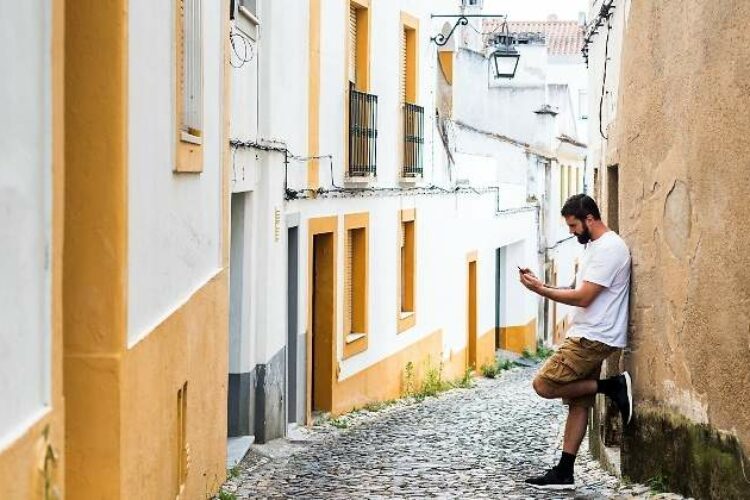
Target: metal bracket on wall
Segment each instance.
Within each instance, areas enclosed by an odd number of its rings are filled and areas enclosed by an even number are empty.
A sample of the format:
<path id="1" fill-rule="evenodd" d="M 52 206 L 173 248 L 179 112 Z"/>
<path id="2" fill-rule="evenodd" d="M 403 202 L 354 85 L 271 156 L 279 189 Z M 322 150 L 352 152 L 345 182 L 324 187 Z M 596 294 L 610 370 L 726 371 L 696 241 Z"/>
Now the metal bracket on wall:
<path id="1" fill-rule="evenodd" d="M 430 38 L 430 40 L 440 47 L 445 46 L 458 26 L 466 26 L 469 22 L 469 18 L 507 18 L 507 15 L 474 14 L 452 14 L 448 15 L 440 14 L 433 14 L 430 18 L 458 18 L 454 25 L 447 35 L 442 33 L 440 33 L 435 36 Z"/>

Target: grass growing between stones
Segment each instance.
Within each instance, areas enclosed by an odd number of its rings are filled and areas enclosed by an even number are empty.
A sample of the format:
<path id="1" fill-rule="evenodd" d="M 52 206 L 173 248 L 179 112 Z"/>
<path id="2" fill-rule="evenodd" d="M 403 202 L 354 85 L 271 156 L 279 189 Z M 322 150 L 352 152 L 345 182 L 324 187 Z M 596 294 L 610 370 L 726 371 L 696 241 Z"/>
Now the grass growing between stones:
<path id="1" fill-rule="evenodd" d="M 411 398 L 421 401 L 428 397 L 435 396 L 450 389 L 459 388 L 472 388 L 474 384 L 471 367 L 467 367 L 462 376 L 453 380 L 445 380 L 443 376 L 443 365 L 442 361 L 436 366 L 428 359 L 421 383 L 417 384 L 416 379 L 414 365 L 411 361 L 406 364 L 404 372 L 404 397 Z"/>
<path id="2" fill-rule="evenodd" d="M 222 489 L 221 491 L 220 489 L 218 496 L 217 495 L 218 500 L 237 500 L 237 498 L 235 494 L 230 492 L 228 492 Z"/>
<path id="3" fill-rule="evenodd" d="M 441 362 L 436 366 L 428 359 L 425 365 L 425 369 L 421 382 L 417 381 L 414 363 L 410 361 L 406 365 L 404 369 L 402 398 L 382 401 L 371 402 L 360 408 L 355 407 L 348 413 L 333 417 L 328 413 L 319 414 L 315 419 L 314 425 L 323 425 L 327 424 L 340 429 L 346 429 L 350 427 L 356 415 L 363 412 L 371 413 L 380 411 L 400 403 L 409 401 L 420 402 L 429 397 L 435 396 L 450 389 L 462 388 L 466 389 L 474 387 L 473 368 L 468 366 L 461 377 L 446 381 L 443 376 L 443 363 Z"/>
<path id="4" fill-rule="evenodd" d="M 235 478 L 239 476 L 242 470 L 241 466 L 238 464 L 233 467 L 229 469 L 227 469 L 227 476 L 230 478 Z"/>
<path id="5" fill-rule="evenodd" d="M 511 369 L 516 366 L 516 362 L 506 359 L 504 360 L 497 360 L 493 363 L 489 363 L 485 364 L 480 367 L 480 371 L 484 377 L 493 379 L 497 377 L 502 371 L 506 371 Z"/>
<path id="6" fill-rule="evenodd" d="M 658 493 L 667 492 L 668 490 L 667 484 L 669 479 L 661 474 L 657 474 L 646 481 L 646 485 L 654 491 Z"/>
<path id="7" fill-rule="evenodd" d="M 531 361 L 540 362 L 545 360 L 551 356 L 554 352 L 554 349 L 549 348 L 545 346 L 541 343 L 538 343 L 536 351 L 532 353 L 532 352 L 525 348 L 523 349 L 522 353 L 522 357 Z"/>

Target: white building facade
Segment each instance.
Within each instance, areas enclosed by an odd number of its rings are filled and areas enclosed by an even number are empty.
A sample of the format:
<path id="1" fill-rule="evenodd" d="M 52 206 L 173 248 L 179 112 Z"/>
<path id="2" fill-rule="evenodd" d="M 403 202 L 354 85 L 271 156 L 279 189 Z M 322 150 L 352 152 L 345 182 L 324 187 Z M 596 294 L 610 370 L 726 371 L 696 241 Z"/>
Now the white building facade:
<path id="1" fill-rule="evenodd" d="M 559 180 L 538 175 L 570 144 L 574 161 L 582 163 L 570 103 L 562 103 L 557 122 L 568 119 L 573 127 L 552 125 L 543 139 L 534 135 L 551 87 L 542 83 L 532 100 L 507 106 L 507 90 L 489 79 L 488 60 L 481 51 L 438 46 L 430 40 L 443 26 L 430 17 L 442 7 L 414 0 L 326 2 L 312 0 L 301 10 L 284 9 L 277 1 L 239 2 L 234 22 L 231 121 L 232 157 L 232 219 L 229 408 L 229 436 L 253 435 L 258 442 L 285 434 L 288 424 L 305 424 L 316 411 L 336 414 L 405 393 L 404 375 L 412 369 L 417 380 L 432 366 L 449 379 L 494 360 L 495 347 L 535 350 L 542 320 L 542 303 L 518 284 L 516 266 L 527 266 L 542 274 L 545 261 L 539 227 L 544 209 L 540 202 Z M 447 13 L 459 13 L 460 2 L 444 2 Z M 514 128 L 519 112 L 526 113 L 523 130 Z M 458 29 L 451 43 L 463 44 L 464 32 Z"/>

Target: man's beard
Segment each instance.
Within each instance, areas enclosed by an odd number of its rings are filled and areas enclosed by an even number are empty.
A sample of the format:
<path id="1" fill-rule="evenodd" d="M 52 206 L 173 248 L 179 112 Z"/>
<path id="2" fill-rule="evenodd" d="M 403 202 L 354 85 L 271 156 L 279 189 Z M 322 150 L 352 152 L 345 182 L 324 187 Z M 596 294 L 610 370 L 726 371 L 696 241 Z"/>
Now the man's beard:
<path id="1" fill-rule="evenodd" d="M 584 245 L 591 241 L 591 234 L 587 225 L 585 221 L 583 221 L 582 224 L 584 229 L 583 230 L 582 234 L 576 236 L 579 243 Z"/>

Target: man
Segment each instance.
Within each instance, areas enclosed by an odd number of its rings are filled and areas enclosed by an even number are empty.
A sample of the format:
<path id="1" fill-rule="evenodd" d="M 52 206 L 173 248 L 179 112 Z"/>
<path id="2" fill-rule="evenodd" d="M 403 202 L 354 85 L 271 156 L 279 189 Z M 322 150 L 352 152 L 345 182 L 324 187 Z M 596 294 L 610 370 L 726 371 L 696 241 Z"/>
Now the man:
<path id="1" fill-rule="evenodd" d="M 599 210 L 594 200 L 587 195 L 577 194 L 568 199 L 560 211 L 569 229 L 585 247 L 578 284 L 575 288 L 556 288 L 542 282 L 527 269 L 519 269 L 520 281 L 525 287 L 541 296 L 560 303 L 576 307 L 566 339 L 556 352 L 540 369 L 533 382 L 533 388 L 541 397 L 549 399 L 561 398 L 569 407 L 565 429 L 563 451 L 559 464 L 541 476 L 527 479 L 527 484 L 544 489 L 571 489 L 575 488 L 573 476 L 575 457 L 586 432 L 589 409 L 593 406 L 597 392 L 604 394 L 616 404 L 621 413 L 624 425 L 628 425 L 632 417 L 632 399 L 631 378 L 627 372 L 612 378 L 599 380 L 602 361 L 626 344 L 631 256 L 624 241 L 601 221 Z"/>

